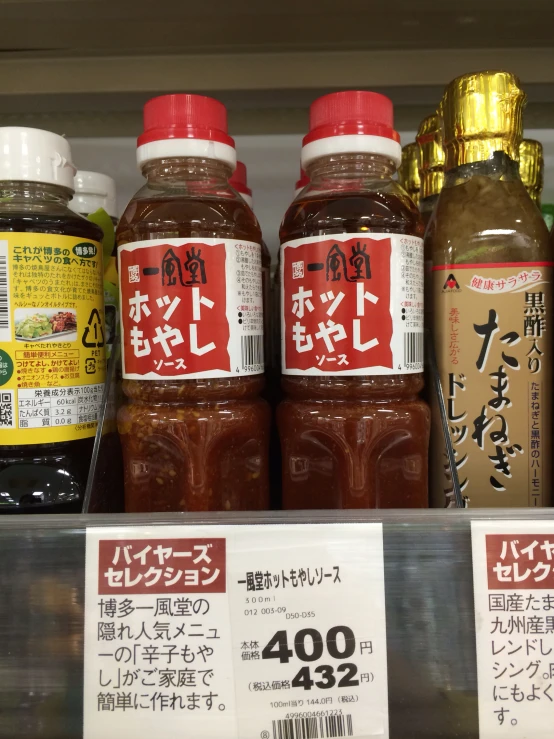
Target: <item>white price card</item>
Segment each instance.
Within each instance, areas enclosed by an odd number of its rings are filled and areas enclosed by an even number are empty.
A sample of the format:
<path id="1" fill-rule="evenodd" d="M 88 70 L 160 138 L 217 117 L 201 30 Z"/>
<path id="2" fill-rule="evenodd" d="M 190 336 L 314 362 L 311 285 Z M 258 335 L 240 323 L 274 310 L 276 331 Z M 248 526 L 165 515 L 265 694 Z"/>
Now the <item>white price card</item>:
<path id="1" fill-rule="evenodd" d="M 480 739 L 551 739 L 554 724 L 554 521 L 472 521 L 472 537 L 477 655 Z"/>
<path id="2" fill-rule="evenodd" d="M 315 739 L 350 737 L 388 737 L 388 694 L 382 525 L 366 524 L 234 526 L 133 526 L 87 529 L 84 688 L 84 739 L 175 739 L 190 735 L 198 739 Z"/>

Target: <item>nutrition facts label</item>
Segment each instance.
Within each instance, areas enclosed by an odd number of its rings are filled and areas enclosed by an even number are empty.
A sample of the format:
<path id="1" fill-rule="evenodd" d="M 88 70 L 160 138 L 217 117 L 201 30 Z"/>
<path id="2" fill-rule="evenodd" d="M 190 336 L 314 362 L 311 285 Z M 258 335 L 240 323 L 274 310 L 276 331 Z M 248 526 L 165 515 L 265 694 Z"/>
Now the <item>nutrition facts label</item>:
<path id="1" fill-rule="evenodd" d="M 97 422 L 103 391 L 103 383 L 91 385 L 53 388 L 18 389 L 17 410 L 18 424 L 21 429 L 65 426 L 79 424 L 93 423 Z"/>

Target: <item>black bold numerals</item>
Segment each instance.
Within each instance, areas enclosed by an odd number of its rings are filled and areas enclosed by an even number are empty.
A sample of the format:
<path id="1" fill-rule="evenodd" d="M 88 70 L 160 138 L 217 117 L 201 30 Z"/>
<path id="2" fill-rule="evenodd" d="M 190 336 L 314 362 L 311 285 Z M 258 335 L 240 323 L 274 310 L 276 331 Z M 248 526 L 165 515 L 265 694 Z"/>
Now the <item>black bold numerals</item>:
<path id="1" fill-rule="evenodd" d="M 327 649 L 331 657 L 338 659 L 345 659 L 349 658 L 354 654 L 356 645 L 354 633 L 349 627 L 343 626 L 337 626 L 332 628 L 328 631 L 326 639 Z M 342 635 L 344 642 L 344 646 L 341 652 L 337 641 L 337 636 Z"/>
<path id="2" fill-rule="evenodd" d="M 346 626 L 336 626 L 328 630 L 324 641 L 320 632 L 312 628 L 300 629 L 294 637 L 294 652 L 289 647 L 288 636 L 285 630 L 278 631 L 269 641 L 262 651 L 262 659 L 278 659 L 282 663 L 288 663 L 295 654 L 302 662 L 314 662 L 322 658 L 325 648 L 331 657 L 338 660 L 347 659 L 354 655 L 356 647 L 356 642 L 353 630 Z M 360 684 L 356 677 L 359 668 L 353 663 L 342 663 L 335 668 L 329 665 L 320 665 L 314 669 L 313 673 L 316 680 L 312 679 L 311 667 L 303 666 L 294 677 L 291 682 L 292 688 L 301 688 L 308 691 L 315 687 L 321 689 L 329 689 L 335 686 L 342 687 L 354 687 Z"/>
<path id="3" fill-rule="evenodd" d="M 348 659 L 354 654 L 356 642 L 353 630 L 345 626 L 335 626 L 327 632 L 325 643 L 329 655 L 336 659 Z M 324 642 L 320 632 L 312 628 L 299 630 L 294 638 L 294 651 L 299 659 L 306 662 L 316 661 L 322 657 L 324 649 Z M 288 645 L 288 635 L 284 629 L 275 633 L 263 650 L 262 659 L 278 659 L 283 663 L 288 663 L 293 654 Z"/>
<path id="4" fill-rule="evenodd" d="M 266 646 L 262 649 L 262 659 L 279 659 L 281 663 L 288 663 L 290 658 L 293 656 L 293 651 L 288 648 L 287 632 L 284 629 L 275 633 Z"/>
<path id="5" fill-rule="evenodd" d="M 334 674 L 333 667 L 326 665 L 321 665 L 315 669 L 315 673 L 322 676 L 321 680 L 315 683 L 316 687 L 323 689 L 331 688 L 335 685 L 336 681 Z"/>
<path id="6" fill-rule="evenodd" d="M 338 684 L 339 687 L 353 687 L 359 685 L 359 680 L 354 679 L 357 674 L 357 666 L 353 663 L 345 663 L 340 665 L 337 669 L 337 673 L 347 673 L 340 680 Z"/>
<path id="7" fill-rule="evenodd" d="M 314 629 L 303 629 L 298 631 L 294 639 L 294 646 L 296 654 L 300 660 L 308 662 L 316 661 L 322 657 L 323 653 L 323 641 L 320 632 Z M 312 644 L 310 653 L 309 654 L 306 648 L 306 640 L 307 638 L 311 640 Z"/>
<path id="8" fill-rule="evenodd" d="M 291 682 L 291 687 L 300 687 L 305 690 L 309 690 L 314 686 L 321 689 L 328 689 L 338 685 L 339 688 L 344 687 L 354 687 L 359 685 L 359 680 L 354 678 L 357 674 L 357 666 L 352 663 L 347 663 L 337 666 L 336 673 L 345 673 L 338 682 L 336 677 L 334 668 L 329 665 L 321 665 L 314 669 L 314 674 L 322 678 L 315 682 L 312 679 L 309 666 L 303 666 Z"/>
<path id="9" fill-rule="evenodd" d="M 310 676 L 310 668 L 307 666 L 301 668 L 291 682 L 291 687 L 300 687 L 306 690 L 310 690 L 314 684 L 314 682 Z"/>

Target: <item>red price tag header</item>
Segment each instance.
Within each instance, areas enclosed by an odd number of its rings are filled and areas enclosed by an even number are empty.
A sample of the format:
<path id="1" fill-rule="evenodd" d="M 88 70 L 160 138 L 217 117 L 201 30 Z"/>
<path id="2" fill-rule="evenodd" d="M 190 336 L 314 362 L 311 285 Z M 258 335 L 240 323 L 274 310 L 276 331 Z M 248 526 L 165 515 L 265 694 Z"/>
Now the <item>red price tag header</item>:
<path id="1" fill-rule="evenodd" d="M 155 594 L 220 593 L 226 592 L 226 540 L 222 538 L 210 539 L 184 539 L 149 539 L 103 540 L 99 542 L 99 570 L 98 593 L 102 595 L 133 594 Z"/>

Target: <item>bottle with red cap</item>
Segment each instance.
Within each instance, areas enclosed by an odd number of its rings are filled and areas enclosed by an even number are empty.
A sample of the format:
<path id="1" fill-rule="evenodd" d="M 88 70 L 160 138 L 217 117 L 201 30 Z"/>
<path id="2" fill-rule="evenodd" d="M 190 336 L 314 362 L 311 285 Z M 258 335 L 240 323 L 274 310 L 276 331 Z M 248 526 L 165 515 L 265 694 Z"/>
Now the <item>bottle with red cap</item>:
<path id="1" fill-rule="evenodd" d="M 268 503 L 268 468 L 269 406 L 259 395 L 263 387 L 263 323 L 261 230 L 251 209 L 228 183 L 236 164 L 234 140 L 228 135 L 226 109 L 219 101 L 198 95 L 180 94 L 153 98 L 144 108 L 144 131 L 138 139 L 137 160 L 147 182 L 126 207 L 117 231 L 121 299 L 123 386 L 128 402 L 119 410 L 118 423 L 124 454 L 126 511 L 136 512 L 267 509 Z"/>
<path id="2" fill-rule="evenodd" d="M 235 169 L 229 181 L 232 187 L 240 194 L 243 199 L 253 211 L 253 200 L 252 189 L 248 186 L 247 171 L 246 166 L 243 162 L 237 161 Z"/>
<path id="3" fill-rule="evenodd" d="M 418 397 L 423 385 L 423 223 L 415 205 L 392 178 L 402 158 L 399 137 L 394 129 L 392 103 L 387 97 L 371 92 L 339 92 L 315 100 L 310 109 L 310 129 L 302 144 L 302 164 L 310 181 L 288 209 L 281 226 L 281 257 L 282 385 L 286 398 L 277 411 L 283 458 L 283 504 L 286 509 L 426 507 L 428 503 L 427 464 L 430 417 L 427 405 Z"/>
<path id="4" fill-rule="evenodd" d="M 295 199 L 299 195 L 302 190 L 309 184 L 309 179 L 304 169 L 301 167 L 300 174 L 300 178 L 296 181 L 295 188 Z"/>
<path id="5" fill-rule="evenodd" d="M 271 363 L 271 328 L 270 321 L 271 315 L 269 301 L 270 287 L 271 256 L 265 241 L 261 239 L 262 277 L 263 306 L 264 312 L 264 356 L 266 371 Z M 230 185 L 240 194 L 242 198 L 249 206 L 253 211 L 253 197 L 251 188 L 248 185 L 246 164 L 238 160 L 236 167 L 229 181 Z"/>
<path id="6" fill-rule="evenodd" d="M 272 290 L 273 294 L 272 315 L 274 316 L 273 325 L 273 361 L 276 367 L 280 367 L 281 363 L 281 338 L 280 283 L 280 261 L 281 253 L 279 250 L 277 261 L 277 266 L 273 276 Z M 300 167 L 300 178 L 295 182 L 294 198 L 295 200 L 310 181 L 304 169 Z"/>
<path id="7" fill-rule="evenodd" d="M 263 238 L 261 242 L 262 254 L 262 283 L 264 314 L 264 350 L 266 385 L 263 396 L 269 403 L 273 412 L 279 400 L 279 382 L 278 369 L 279 365 L 275 360 L 273 341 L 273 332 L 274 316 L 270 299 L 271 295 L 271 258 L 269 250 Z M 281 505 L 280 445 L 276 428 L 272 425 L 270 431 L 269 451 L 270 509 L 280 509 Z M 253 210 L 253 201 L 252 190 L 248 185 L 246 165 L 242 162 L 237 160 L 237 166 L 229 182 Z"/>

